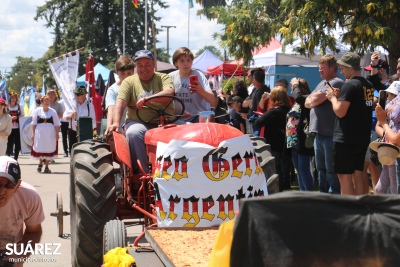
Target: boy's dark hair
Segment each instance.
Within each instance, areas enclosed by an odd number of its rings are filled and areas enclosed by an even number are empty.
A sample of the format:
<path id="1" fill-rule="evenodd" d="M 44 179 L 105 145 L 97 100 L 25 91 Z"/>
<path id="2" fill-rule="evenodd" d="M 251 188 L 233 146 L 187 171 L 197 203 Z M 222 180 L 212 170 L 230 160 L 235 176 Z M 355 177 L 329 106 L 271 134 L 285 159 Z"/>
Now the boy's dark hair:
<path id="1" fill-rule="evenodd" d="M 115 63 L 115 71 L 117 72 L 119 71 L 134 70 L 135 66 L 134 62 L 131 57 L 125 56 L 120 56 Z"/>
<path id="2" fill-rule="evenodd" d="M 288 88 L 288 84 L 289 86 L 288 81 L 288 80 L 284 78 L 280 78 L 282 79 L 279 79 L 275 82 L 278 83 L 278 82 L 284 84 L 284 87 Z"/>
<path id="3" fill-rule="evenodd" d="M 253 76 L 256 81 L 261 84 L 264 84 L 265 82 L 265 74 L 263 70 L 262 69 L 258 69 L 254 72 Z"/>
<path id="4" fill-rule="evenodd" d="M 231 104 L 233 102 L 238 102 L 242 104 L 243 103 L 243 99 L 242 98 L 238 96 L 235 96 L 230 99 Z"/>

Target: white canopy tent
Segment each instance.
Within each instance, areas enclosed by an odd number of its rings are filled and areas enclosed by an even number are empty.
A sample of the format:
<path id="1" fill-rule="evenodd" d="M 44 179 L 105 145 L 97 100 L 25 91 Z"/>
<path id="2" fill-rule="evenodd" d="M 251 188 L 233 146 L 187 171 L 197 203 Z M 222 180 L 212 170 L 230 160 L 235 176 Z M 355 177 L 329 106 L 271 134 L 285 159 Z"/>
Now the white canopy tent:
<path id="1" fill-rule="evenodd" d="M 299 54 L 296 50 L 296 48 L 300 47 L 300 40 L 295 41 L 293 44 L 285 46 L 284 50 L 282 46 L 276 39 L 273 39 L 268 47 L 262 48 L 259 52 L 255 52 L 253 57 L 253 61 L 248 68 L 256 68 L 272 66 L 318 66 L 319 61 L 322 56 L 321 49 L 318 47 L 315 48 L 314 53 L 315 55 L 311 57 L 304 56 Z M 334 52 L 329 49 L 326 49 L 326 54 L 333 54 L 340 58 L 345 52 L 350 51 L 350 46 L 342 43 L 337 43 L 337 50 L 339 50 L 339 53 Z M 383 54 L 387 54 L 387 51 L 380 47 L 378 48 Z M 268 49 L 271 45 L 274 49 Z M 365 62 L 364 58 L 360 62 Z M 280 47 L 276 43 L 277 41 L 280 45 Z"/>

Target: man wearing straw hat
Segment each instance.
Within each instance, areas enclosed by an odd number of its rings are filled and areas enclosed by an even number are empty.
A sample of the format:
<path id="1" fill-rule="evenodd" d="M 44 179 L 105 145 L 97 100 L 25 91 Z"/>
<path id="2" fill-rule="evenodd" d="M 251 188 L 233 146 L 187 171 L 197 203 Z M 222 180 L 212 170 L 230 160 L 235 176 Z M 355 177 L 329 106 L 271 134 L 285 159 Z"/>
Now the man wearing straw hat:
<path id="1" fill-rule="evenodd" d="M 373 91 L 373 87 L 371 83 L 362 77 L 360 70 L 360 56 L 352 52 L 348 52 L 337 62 L 346 81 L 341 89 L 335 88 L 328 88 L 326 94 L 329 101 L 331 101 L 333 110 L 336 115 L 334 129 L 333 143 L 334 172 L 338 174 L 341 187 L 341 193 L 344 195 L 360 195 L 364 193 L 364 187 L 363 170 L 366 151 L 370 142 L 370 138 L 372 119 Z"/>

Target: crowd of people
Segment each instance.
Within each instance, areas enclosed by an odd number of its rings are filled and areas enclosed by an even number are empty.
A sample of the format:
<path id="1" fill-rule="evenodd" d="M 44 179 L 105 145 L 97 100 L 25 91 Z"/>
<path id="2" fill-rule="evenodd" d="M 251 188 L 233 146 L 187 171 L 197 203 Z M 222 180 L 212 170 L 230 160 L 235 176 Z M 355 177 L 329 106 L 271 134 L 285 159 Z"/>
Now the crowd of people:
<path id="1" fill-rule="evenodd" d="M 54 163 L 54 159 L 58 157 L 58 141 L 61 128 L 62 141 L 64 157 L 68 157 L 73 145 L 78 141 L 76 128 L 78 118 L 85 116 L 89 116 L 93 119 L 92 128 L 96 129 L 96 124 L 93 104 L 86 99 L 86 87 L 82 86 L 75 89 L 77 111 L 72 113 L 67 113 L 65 109 L 63 101 L 59 96 L 54 88 L 48 88 L 44 96 L 36 92 L 36 105 L 30 115 L 32 118 L 32 133 L 30 137 L 32 144 L 30 153 L 32 159 L 37 159 L 39 163 L 37 169 L 38 172 L 51 173 L 48 163 Z M 18 103 L 18 94 L 11 94 L 9 104 L 2 98 L 0 98 L 0 105 L 2 110 L 0 112 L 0 156 L 12 156 L 17 162 L 21 149 L 20 118 L 25 116 L 27 110 Z"/>
<path id="2" fill-rule="evenodd" d="M 110 101 L 107 128 L 106 132 L 121 131 L 123 113 L 127 112 L 124 130 L 129 141 L 134 167 L 137 158 L 143 163 L 144 171 L 147 172 L 148 160 L 145 152 L 144 133 L 153 126 L 145 124 L 138 119 L 134 111 L 147 105 L 153 100 L 147 101 L 150 96 L 175 95 L 184 102 L 189 116 L 179 119 L 177 123 L 192 123 L 198 121 L 198 112 L 222 108 L 226 111 L 226 122 L 244 133 L 263 136 L 271 147 L 272 154 L 275 158 L 275 166 L 280 178 L 280 192 L 290 187 L 290 173 L 293 167 L 296 171 L 300 191 L 314 191 L 313 165 L 318 173 L 318 186 L 320 191 L 325 193 L 359 195 L 369 193 L 369 173 L 372 178 L 372 186 L 375 193 L 383 193 L 386 189 L 379 180 L 385 181 L 385 172 L 380 180 L 382 164 L 370 163 L 374 153 L 369 150 L 368 145 L 376 136 L 375 126 L 377 119 L 373 114 L 377 101 L 377 92 L 387 89 L 388 65 L 384 60 L 377 58 L 378 53 L 372 53 L 371 65 L 364 69 L 372 72 L 366 79 L 361 76 L 360 57 L 354 53 L 347 53 L 338 61 L 334 55 L 324 55 L 319 62 L 319 70 L 322 80 L 312 91 L 306 80 L 296 77 L 289 82 L 285 79 L 277 79 L 276 86 L 271 89 L 265 85 L 265 74 L 263 69 L 252 69 L 247 77 L 251 84 L 247 86 L 245 80 L 236 80 L 229 94 L 222 90 L 218 96 L 212 89 L 212 84 L 207 83 L 206 77 L 199 71 L 192 69 L 193 55 L 189 49 L 182 47 L 174 51 L 173 62 L 178 70 L 167 75 L 154 72 L 154 56 L 147 50 L 138 51 L 132 60 L 137 69 L 137 74 L 128 77 L 122 82 L 119 91 L 114 91 Z M 198 77 L 197 84 L 191 84 L 189 78 L 192 74 Z M 346 81 L 337 77 L 339 68 Z M 393 97 L 398 93 L 392 90 Z M 378 123 L 379 127 L 387 125 Z M 387 140 L 394 137 L 388 135 Z"/>
<path id="3" fill-rule="evenodd" d="M 300 191 L 314 191 L 314 167 L 318 175 L 318 189 L 326 193 L 359 195 L 369 192 L 369 173 L 372 180 L 372 187 L 375 193 L 398 192 L 400 172 L 394 166 L 383 166 L 377 159 L 376 153 L 368 148 L 369 143 L 379 136 L 385 135 L 385 142 L 400 144 L 390 130 L 396 132 L 398 112 L 397 108 L 398 94 L 398 75 L 389 76 L 389 65 L 375 51 L 371 57 L 371 65 L 364 68 L 372 74 L 365 78 L 361 74 L 360 57 L 354 53 L 348 52 L 338 61 L 334 55 L 323 55 L 319 62 L 319 72 L 322 80 L 312 91 L 307 81 L 296 76 L 289 82 L 285 79 L 278 79 L 272 89 L 265 84 L 265 72 L 261 69 L 252 69 L 247 76 L 249 84 L 241 78 L 234 82 L 232 90 L 228 93 L 222 90 L 217 94 L 203 73 L 192 68 L 194 55 L 187 47 L 180 47 L 174 53 L 172 58 L 177 70 L 168 74 L 154 72 L 155 62 L 153 54 L 147 50 L 137 51 L 133 58 L 126 56 L 120 57 L 115 64 L 115 71 L 119 78 L 109 89 L 105 97 L 107 120 L 106 134 L 112 131 L 124 131 L 129 143 L 135 172 L 140 171 L 135 159 L 140 160 L 144 172 L 148 172 L 148 160 L 145 152 L 144 135 L 147 130 L 155 126 L 150 105 L 161 105 L 169 100 L 152 96 L 177 96 L 185 105 L 185 116 L 176 117 L 176 124 L 194 123 L 199 121 L 199 112 L 220 109 L 226 112 L 222 121 L 229 124 L 244 133 L 262 136 L 271 147 L 271 152 L 275 158 L 275 167 L 280 179 L 280 191 L 290 188 L 291 178 L 295 170 Z M 32 157 L 39 160 L 37 170 L 50 173 L 49 162 L 57 156 L 59 132 L 61 127 L 63 139 L 64 157 L 68 156 L 77 140 L 77 118 L 84 116 L 92 117 L 92 129 L 97 127 L 93 104 L 86 98 L 87 90 L 85 86 L 80 86 L 75 89 L 77 111 L 67 114 L 53 89 L 48 90 L 47 94 L 38 99 L 38 107 L 32 114 Z M 17 95 L 10 95 L 10 105 L 1 100 L 0 125 L 0 137 L 5 146 L 1 146 L 0 155 L 13 156 L 16 161 L 21 149 L 19 119 L 25 115 L 24 108 L 19 105 Z M 388 102 L 386 109 L 376 104 L 381 90 L 387 90 Z M 143 108 L 142 117 L 152 117 L 153 122 L 144 123 L 136 114 L 136 110 Z M 385 114 L 386 124 L 379 115 L 382 109 Z M 338 68 L 347 80 L 338 78 Z M 197 76 L 197 82 L 191 82 L 190 76 Z M 168 110 L 167 114 L 179 113 Z"/>
<path id="4" fill-rule="evenodd" d="M 372 179 L 372 186 L 375 194 L 398 193 L 400 182 L 399 159 L 396 164 L 382 165 L 376 158 L 376 152 L 369 150 L 369 144 L 379 136 L 386 142 L 400 147 L 400 106 L 398 102 L 400 98 L 400 58 L 396 75 L 389 76 L 389 66 L 375 51 L 371 57 L 371 65 L 364 68 L 372 74 L 365 78 L 361 75 L 360 56 L 349 51 L 338 60 L 332 55 L 323 55 L 319 62 L 320 83 L 312 91 L 307 80 L 296 76 L 289 81 L 279 78 L 272 89 L 265 85 L 265 72 L 261 69 L 251 70 L 248 75 L 249 86 L 242 80 L 236 80 L 230 95 L 223 91 L 218 95 L 212 90 L 212 86 L 201 72 L 192 68 L 194 56 L 188 48 L 182 47 L 174 51 L 173 62 L 178 70 L 168 74 L 154 71 L 156 63 L 153 54 L 147 50 L 137 51 L 133 58 L 122 56 L 115 62 L 115 70 L 120 79 L 109 88 L 106 96 L 107 126 L 105 134 L 115 131 L 123 131 L 128 140 L 135 173 L 149 172 L 144 136 L 147 130 L 158 125 L 153 123 L 153 107 L 172 103 L 162 97 L 177 96 L 186 106 L 187 116 L 179 117 L 177 123 L 194 123 L 199 121 L 198 112 L 221 108 L 226 110 L 227 123 L 244 133 L 262 136 L 270 146 L 280 180 L 279 188 L 282 192 L 290 183 L 291 164 L 296 170 L 300 191 L 314 191 L 313 158 L 318 175 L 319 192 L 348 195 L 360 195 L 369 193 L 369 173 Z M 21 181 L 21 172 L 18 162 L 18 155 L 21 149 L 20 141 L 19 120 L 26 112 L 18 103 L 18 95 L 11 95 L 9 104 L 0 97 L 0 207 L 4 216 L 0 216 L 0 257 L 5 244 L 40 240 L 44 215 L 39 195 L 33 187 Z M 96 119 L 93 105 L 87 98 L 86 86 L 79 86 L 75 90 L 76 112 L 66 112 L 53 89 L 48 90 L 47 94 L 38 98 L 38 106 L 32 114 L 32 144 L 31 156 L 39 161 L 37 171 L 51 173 L 49 162 L 57 156 L 60 128 L 63 136 L 64 157 L 68 157 L 77 141 L 77 119 L 83 116 L 92 118 L 92 128 L 96 130 Z M 386 91 L 388 98 L 382 105 L 378 104 L 379 91 Z M 174 114 L 174 106 L 165 109 L 167 115 Z M 337 74 L 339 68 L 346 81 L 341 80 Z M 198 79 L 194 82 L 189 79 L 193 74 Z M 139 109 L 142 113 L 140 118 L 136 113 Z"/>

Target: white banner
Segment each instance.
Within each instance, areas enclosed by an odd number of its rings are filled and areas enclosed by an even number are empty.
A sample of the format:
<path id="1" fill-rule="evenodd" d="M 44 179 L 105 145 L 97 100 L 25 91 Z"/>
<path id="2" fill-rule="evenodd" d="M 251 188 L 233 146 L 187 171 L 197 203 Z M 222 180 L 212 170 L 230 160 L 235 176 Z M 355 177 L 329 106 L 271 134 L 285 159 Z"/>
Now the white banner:
<path id="1" fill-rule="evenodd" d="M 154 181 L 158 223 L 159 227 L 204 227 L 218 225 L 225 221 L 235 219 L 234 211 L 239 210 L 239 199 L 268 195 L 266 179 L 257 159 L 249 135 L 239 137 L 224 141 L 217 148 L 201 143 L 178 140 L 172 140 L 169 144 L 157 143 L 157 162 L 154 174 Z"/>
<path id="2" fill-rule="evenodd" d="M 24 116 L 19 119 L 20 136 L 21 144 L 21 152 L 24 153 L 31 153 L 32 143 L 33 143 L 31 138 L 32 134 L 32 127 L 31 123 L 32 121 L 32 116 Z"/>
<path id="3" fill-rule="evenodd" d="M 79 60 L 79 50 L 76 50 L 74 56 L 70 53 L 61 57 L 48 61 L 53 75 L 58 87 L 60 88 L 62 97 L 64 101 L 66 113 L 68 114 L 76 111 L 76 105 L 74 91 L 76 87 L 76 82 L 78 74 Z"/>
<path id="4" fill-rule="evenodd" d="M 27 92 L 29 93 L 29 113 L 24 115 L 28 116 L 32 116 L 33 113 L 36 108 L 37 104 L 36 106 L 36 88 L 32 86 L 28 86 Z"/>

